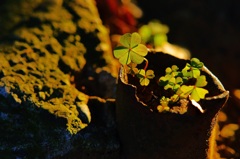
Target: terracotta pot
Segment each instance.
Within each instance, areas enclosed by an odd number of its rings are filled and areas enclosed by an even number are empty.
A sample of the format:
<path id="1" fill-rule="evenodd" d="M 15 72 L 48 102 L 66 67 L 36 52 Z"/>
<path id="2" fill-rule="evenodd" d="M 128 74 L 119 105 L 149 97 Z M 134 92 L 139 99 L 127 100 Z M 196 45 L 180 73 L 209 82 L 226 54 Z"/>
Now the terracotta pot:
<path id="1" fill-rule="evenodd" d="M 208 143 L 213 128 L 216 122 L 218 112 L 225 104 L 228 98 L 228 91 L 226 91 L 219 80 L 204 66 L 203 71 L 206 76 L 208 82 L 207 89 L 209 90 L 209 94 L 205 100 L 201 100 L 201 105 L 205 112 L 201 113 L 197 108 L 192 105 L 189 106 L 187 113 L 183 114 L 152 112 L 136 95 L 136 85 L 128 83 L 128 76 L 123 68 L 121 68 L 117 85 L 116 114 L 117 125 L 121 143 L 121 150 L 122 158 L 127 159 L 201 159 L 208 158 L 209 142 Z M 174 64 L 183 68 L 188 60 L 179 59 L 170 55 L 162 53 L 149 53 L 146 58 L 149 60 L 149 69 L 153 69 L 156 75 L 163 75 L 166 67 L 170 67 Z"/>

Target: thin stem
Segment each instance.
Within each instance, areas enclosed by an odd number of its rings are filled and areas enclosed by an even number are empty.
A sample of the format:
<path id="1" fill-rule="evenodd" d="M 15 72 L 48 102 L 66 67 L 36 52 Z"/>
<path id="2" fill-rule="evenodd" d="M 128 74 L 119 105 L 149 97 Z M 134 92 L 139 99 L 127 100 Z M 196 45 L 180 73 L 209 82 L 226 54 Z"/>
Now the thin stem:
<path id="1" fill-rule="evenodd" d="M 144 59 L 146 63 L 144 68 L 145 72 L 148 66 L 148 61 L 145 57 Z"/>

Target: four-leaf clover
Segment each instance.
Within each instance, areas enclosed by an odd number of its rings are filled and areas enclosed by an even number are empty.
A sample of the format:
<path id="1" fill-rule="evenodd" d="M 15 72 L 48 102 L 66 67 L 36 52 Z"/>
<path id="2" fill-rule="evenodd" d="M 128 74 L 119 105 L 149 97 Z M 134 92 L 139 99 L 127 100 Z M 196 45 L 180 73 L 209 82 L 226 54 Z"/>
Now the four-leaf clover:
<path id="1" fill-rule="evenodd" d="M 131 63 L 132 62 L 138 64 L 142 63 L 144 59 L 144 56 L 146 56 L 148 52 L 148 50 L 146 46 L 142 44 L 141 43 L 141 36 L 136 32 L 132 33 L 133 34 L 127 33 L 120 37 L 120 42 L 122 46 L 119 46 L 114 49 L 114 56 L 119 59 L 119 62 L 123 65 L 127 65 Z"/>

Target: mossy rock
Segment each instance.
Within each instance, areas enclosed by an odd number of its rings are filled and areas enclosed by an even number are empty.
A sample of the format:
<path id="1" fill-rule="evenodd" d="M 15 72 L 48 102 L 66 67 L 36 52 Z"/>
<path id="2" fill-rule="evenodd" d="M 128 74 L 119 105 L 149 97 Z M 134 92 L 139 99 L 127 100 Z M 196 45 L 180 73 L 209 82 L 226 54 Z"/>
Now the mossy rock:
<path id="1" fill-rule="evenodd" d="M 116 137 L 114 123 L 110 126 L 105 123 L 91 122 L 91 118 L 97 118 L 91 115 L 97 106 L 100 110 L 106 111 L 104 99 L 97 102 L 91 103 L 90 95 L 99 95 L 103 98 L 110 98 L 114 97 L 114 92 L 109 93 L 109 91 L 97 89 L 97 93 L 88 94 L 91 90 L 88 86 L 89 83 L 100 84 L 107 84 L 100 79 L 103 78 L 108 78 L 108 82 L 112 82 L 109 87 L 115 87 L 115 80 L 117 73 L 116 63 L 112 55 L 108 31 L 102 24 L 94 1 L 67 0 L 65 1 L 43 1 L 34 4 L 30 10 L 33 11 L 20 14 L 20 8 L 14 7 L 13 15 L 6 14 L 6 17 L 2 16 L 1 19 L 18 16 L 20 20 L 14 20 L 15 23 L 10 27 L 8 22 L 1 24 L 7 33 L 0 37 L 0 99 L 0 121 L 4 125 L 1 130 L 1 135 L 6 137 L 0 140 L 0 158 L 54 158 L 63 156 L 67 157 L 71 153 L 80 152 L 82 155 L 91 153 L 90 158 L 94 158 L 94 154 L 100 154 L 106 156 L 105 152 L 110 152 L 114 154 L 118 153 L 119 144 Z M 6 6 L 6 12 L 11 12 L 9 5 L 14 5 L 14 1 L 10 1 L 2 3 Z M 16 4 L 34 3 L 33 1 L 21 1 Z M 89 81 L 91 77 L 97 77 L 97 79 Z M 95 137 L 94 141 L 87 136 Z M 114 101 L 109 108 L 114 107 Z M 109 138 L 102 139 L 103 136 L 107 136 Z"/>

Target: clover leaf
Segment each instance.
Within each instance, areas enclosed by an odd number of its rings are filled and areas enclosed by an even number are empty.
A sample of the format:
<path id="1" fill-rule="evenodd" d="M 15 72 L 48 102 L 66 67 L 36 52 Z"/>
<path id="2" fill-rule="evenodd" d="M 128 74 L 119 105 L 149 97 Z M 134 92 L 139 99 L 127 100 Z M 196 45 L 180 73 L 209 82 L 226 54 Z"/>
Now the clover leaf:
<path id="1" fill-rule="evenodd" d="M 180 89 L 182 92 L 181 97 L 187 98 L 189 96 L 190 99 L 192 100 L 192 99 L 196 101 L 197 103 L 200 99 L 204 99 L 206 94 L 209 93 L 206 89 L 200 87 L 203 87 L 207 85 L 206 77 L 204 75 L 200 75 L 202 76 L 197 77 L 195 85 L 191 85 L 187 86 L 188 85 L 182 85 L 180 88 Z"/>
<path id="2" fill-rule="evenodd" d="M 185 67 L 183 68 L 182 73 L 185 78 L 183 79 L 188 78 L 186 79 L 191 78 L 198 78 L 196 77 L 200 76 L 200 71 L 204 64 L 198 59 L 196 58 L 192 58 L 190 61 L 190 63 L 187 63 Z"/>
<path id="3" fill-rule="evenodd" d="M 195 58 L 192 58 L 190 61 L 191 66 L 193 66 L 193 67 L 201 69 L 203 66 L 204 65 L 203 62 L 202 63 L 199 59 Z"/>
<path id="4" fill-rule="evenodd" d="M 127 74 L 132 74 L 133 76 L 137 74 L 138 74 L 139 70 L 138 71 L 137 64 L 135 63 L 131 63 L 128 65 L 124 65 L 124 66 L 126 70 Z"/>
<path id="5" fill-rule="evenodd" d="M 154 72 L 153 70 L 149 70 L 145 71 L 144 69 L 140 69 L 138 75 L 137 73 L 137 77 L 140 79 L 140 83 L 142 86 L 146 86 L 149 85 L 150 81 L 150 79 L 153 79 L 155 77 Z"/>
<path id="6" fill-rule="evenodd" d="M 157 110 L 160 112 L 169 111 L 170 109 L 170 107 L 168 105 L 170 101 L 170 99 L 165 97 L 164 95 L 160 100 L 160 105 L 157 106 Z"/>
<path id="7" fill-rule="evenodd" d="M 119 62 L 123 65 L 127 65 L 131 63 L 132 62 L 138 64 L 142 63 L 144 59 L 144 56 L 146 56 L 148 52 L 148 50 L 146 46 L 142 44 L 140 44 L 141 42 L 141 36 L 136 32 L 135 32 L 131 34 L 129 33 L 127 33 L 121 36 L 120 40 L 120 44 L 123 46 L 119 46 L 114 49 L 114 56 L 119 59 Z"/>
<path id="8" fill-rule="evenodd" d="M 179 68 L 175 65 L 174 65 L 170 68 L 171 67 L 166 68 L 165 73 L 166 71 L 166 75 L 159 78 L 159 84 L 160 86 L 164 86 L 165 91 L 166 90 L 169 89 L 169 88 L 174 90 L 176 92 L 177 90 L 183 82 L 182 78 L 180 77 L 176 77 L 181 73 L 179 72 L 178 71 Z"/>
<path id="9" fill-rule="evenodd" d="M 182 89 L 178 89 L 175 94 L 170 97 L 171 102 L 175 103 L 176 102 L 181 98 L 181 94 L 184 93 L 180 90 Z"/>

